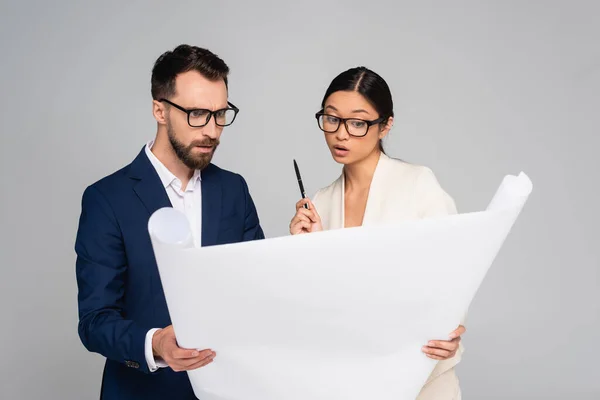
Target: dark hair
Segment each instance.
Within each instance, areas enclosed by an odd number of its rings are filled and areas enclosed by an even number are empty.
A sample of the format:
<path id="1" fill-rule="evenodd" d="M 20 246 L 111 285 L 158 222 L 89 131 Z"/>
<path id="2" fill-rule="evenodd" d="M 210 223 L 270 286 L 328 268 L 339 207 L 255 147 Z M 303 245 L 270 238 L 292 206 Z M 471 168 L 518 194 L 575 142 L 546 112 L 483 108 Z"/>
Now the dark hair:
<path id="1" fill-rule="evenodd" d="M 380 123 L 384 126 L 388 123 L 389 118 L 394 116 L 392 96 L 388 85 L 382 77 L 370 69 L 361 66 L 350 69 L 341 73 L 332 81 L 325 94 L 321 106 L 325 108 L 325 103 L 328 97 L 335 92 L 340 91 L 355 91 L 361 94 L 375 109 L 381 117 L 386 119 Z M 379 144 L 379 149 L 384 152 L 382 141 L 380 139 Z"/>
<path id="2" fill-rule="evenodd" d="M 168 98 L 175 94 L 175 79 L 179 74 L 193 70 L 198 72 L 207 79 L 214 81 L 223 79 L 226 85 L 228 84 L 227 77 L 229 72 L 229 68 L 223 60 L 209 50 L 199 47 L 182 44 L 175 48 L 174 50 L 163 53 L 156 61 L 152 70 L 151 85 L 151 92 L 153 99 Z"/>

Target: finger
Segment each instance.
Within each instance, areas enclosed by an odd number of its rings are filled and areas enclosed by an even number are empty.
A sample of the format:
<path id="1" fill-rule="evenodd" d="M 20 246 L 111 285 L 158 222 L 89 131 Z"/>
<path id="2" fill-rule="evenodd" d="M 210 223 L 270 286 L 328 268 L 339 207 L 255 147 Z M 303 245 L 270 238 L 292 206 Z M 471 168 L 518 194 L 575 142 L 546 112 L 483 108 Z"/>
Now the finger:
<path id="1" fill-rule="evenodd" d="M 427 354 L 427 358 L 428 357 L 435 360 L 444 360 L 444 358 L 437 356 Z"/>
<path id="2" fill-rule="evenodd" d="M 191 365 L 186 368 L 187 371 L 191 371 L 205 366 L 213 362 L 214 358 L 215 357 L 211 357 Z"/>
<path id="3" fill-rule="evenodd" d="M 422 349 L 425 354 L 429 355 L 440 356 L 438 357 L 448 358 L 451 352 L 450 351 L 436 348 L 432 348 L 426 346 Z"/>
<path id="4" fill-rule="evenodd" d="M 307 218 L 313 222 L 317 222 L 317 218 L 315 212 L 312 210 L 302 208 L 298 210 L 296 215 L 299 216 L 301 215 Z"/>
<path id="5" fill-rule="evenodd" d="M 463 335 L 466 331 L 466 329 L 463 325 L 459 325 L 459 327 L 448 336 L 452 339 L 453 339 Z"/>
<path id="6" fill-rule="evenodd" d="M 298 223 L 301 219 L 299 215 L 297 214 L 291 219 L 290 223 L 290 227 Z"/>
<path id="7" fill-rule="evenodd" d="M 203 359 L 213 354 L 212 350 L 209 349 L 200 351 L 193 349 L 189 349 L 175 348 L 171 353 L 171 357 L 175 360 L 181 360 L 197 358 Z"/>
<path id="8" fill-rule="evenodd" d="M 309 231 L 312 224 L 310 221 L 301 220 L 297 220 L 290 228 L 292 232 L 298 232 L 304 229 L 304 230 Z"/>
<path id="9" fill-rule="evenodd" d="M 296 209 L 297 211 L 301 209 L 303 209 L 305 204 L 309 204 L 310 200 L 308 198 L 304 198 L 300 200 L 296 203 Z"/>
<path id="10" fill-rule="evenodd" d="M 299 224 L 303 220 L 299 217 L 295 216 L 291 221 L 290 224 L 290 228 L 292 228 Z"/>
<path id="11" fill-rule="evenodd" d="M 460 336 L 459 338 L 454 339 L 451 341 L 430 341 L 427 345 L 428 347 L 435 348 L 444 349 L 450 351 L 454 351 L 458 348 L 460 340 Z"/>
<path id="12" fill-rule="evenodd" d="M 299 232 L 302 228 L 302 224 L 307 224 L 310 226 L 311 222 L 307 218 L 303 216 L 302 218 L 298 217 L 294 217 L 290 223 L 290 232 L 293 234 L 299 233 Z"/>
<path id="13" fill-rule="evenodd" d="M 310 230 L 299 225 L 291 229 L 291 234 L 294 235 L 305 234 L 310 232 Z"/>
<path id="14" fill-rule="evenodd" d="M 171 358 L 166 360 L 168 365 L 175 371 L 178 372 L 188 370 L 193 366 L 202 365 L 210 362 L 216 355 L 216 353 L 208 350 L 209 353 L 207 355 L 207 351 L 199 351 L 198 356 L 193 358 L 183 359 L 175 359 Z"/>
<path id="15" fill-rule="evenodd" d="M 295 217 L 298 220 L 300 220 L 308 222 L 314 222 L 313 219 L 314 218 L 313 214 L 307 215 L 306 213 L 302 213 L 301 210 L 299 210 Z M 304 210 L 308 212 L 310 210 Z"/>
<path id="16" fill-rule="evenodd" d="M 304 231 L 309 232 L 312 225 L 312 223 L 311 222 L 301 221 L 298 223 L 298 227 L 299 227 Z"/>
<path id="17" fill-rule="evenodd" d="M 184 369 L 189 370 L 191 366 L 197 365 L 203 363 L 207 363 L 213 359 L 214 359 L 215 355 L 215 353 L 211 353 L 205 357 L 200 356 L 192 359 L 178 360 L 178 365 Z"/>

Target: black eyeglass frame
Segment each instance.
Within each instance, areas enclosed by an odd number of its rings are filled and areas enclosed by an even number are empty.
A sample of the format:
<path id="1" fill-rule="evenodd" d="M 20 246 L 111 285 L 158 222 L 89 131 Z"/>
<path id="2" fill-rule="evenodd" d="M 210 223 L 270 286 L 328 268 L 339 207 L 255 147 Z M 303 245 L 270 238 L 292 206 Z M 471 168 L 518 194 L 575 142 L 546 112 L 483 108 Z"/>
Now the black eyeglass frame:
<path id="1" fill-rule="evenodd" d="M 387 119 L 386 117 L 381 117 L 371 121 L 358 118 L 342 118 L 334 115 L 328 114 L 321 110 L 315 114 L 315 118 L 317 119 L 317 123 L 319 127 L 323 132 L 328 133 L 334 133 L 338 131 L 343 121 L 347 132 L 350 136 L 357 137 L 364 137 L 368 132 L 371 126 L 381 123 Z M 351 120 L 360 121 L 367 124 L 367 128 L 363 135 L 355 135 L 351 133 L 347 123 L 347 122 Z M 319 122 L 319 118 L 322 116 L 324 117 L 327 116 L 332 117 L 338 119 L 338 125 L 334 131 L 328 131 L 323 128 Z"/>
<path id="2" fill-rule="evenodd" d="M 227 103 L 230 107 L 212 111 L 207 109 L 195 108 L 191 109 L 187 109 L 165 98 L 162 98 L 157 101 L 166 103 L 174 107 L 187 114 L 187 122 L 190 127 L 203 127 L 207 125 L 216 113 L 228 110 L 233 110 L 234 114 L 233 118 L 230 123 L 222 125 L 218 123 L 216 117 L 214 119 L 217 126 L 223 127 L 231 125 L 235 120 L 240 110 L 235 105 L 228 101 Z M 199 111 L 206 112 L 208 115 L 206 122 L 202 125 L 192 125 L 190 122 L 190 114 L 195 111 Z"/>

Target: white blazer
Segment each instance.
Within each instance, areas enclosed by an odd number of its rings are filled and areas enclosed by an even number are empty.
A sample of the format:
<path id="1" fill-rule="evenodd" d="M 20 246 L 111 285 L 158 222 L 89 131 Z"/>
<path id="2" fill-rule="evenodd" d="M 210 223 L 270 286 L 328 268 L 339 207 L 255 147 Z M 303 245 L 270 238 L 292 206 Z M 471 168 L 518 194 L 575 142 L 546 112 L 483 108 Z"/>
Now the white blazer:
<path id="1" fill-rule="evenodd" d="M 431 170 L 426 167 L 412 164 L 399 160 L 391 158 L 382 153 L 377 165 L 370 188 L 362 225 L 369 226 L 385 223 L 419 219 L 453 214 L 457 213 L 455 202 L 442 188 Z M 319 190 L 313 198 L 313 202 L 322 220 L 323 230 L 339 229 L 344 227 L 344 198 L 345 178 L 343 172 L 340 177 L 330 185 Z M 460 360 L 463 349 L 461 345 L 454 358 L 438 362 L 427 383 L 453 368 Z M 448 398 L 436 390 L 440 394 L 440 398 Z"/>

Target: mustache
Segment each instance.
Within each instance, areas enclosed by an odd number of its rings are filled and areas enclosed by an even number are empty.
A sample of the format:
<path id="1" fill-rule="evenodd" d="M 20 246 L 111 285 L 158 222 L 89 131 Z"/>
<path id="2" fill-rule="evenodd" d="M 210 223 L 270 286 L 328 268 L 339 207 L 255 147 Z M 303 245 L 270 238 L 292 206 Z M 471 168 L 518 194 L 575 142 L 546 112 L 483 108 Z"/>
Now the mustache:
<path id="1" fill-rule="evenodd" d="M 203 140 L 198 140 L 192 141 L 188 147 L 190 148 L 198 146 L 209 146 L 216 147 L 220 143 L 219 139 L 207 138 Z"/>

